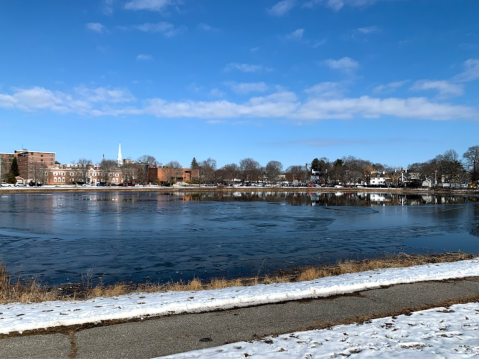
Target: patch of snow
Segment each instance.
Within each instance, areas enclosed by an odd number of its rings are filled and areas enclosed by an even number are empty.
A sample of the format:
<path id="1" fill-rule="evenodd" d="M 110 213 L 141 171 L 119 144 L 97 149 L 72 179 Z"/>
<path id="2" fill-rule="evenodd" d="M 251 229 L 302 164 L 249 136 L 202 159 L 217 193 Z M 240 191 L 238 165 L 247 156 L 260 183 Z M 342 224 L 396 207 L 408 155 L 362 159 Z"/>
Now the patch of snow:
<path id="1" fill-rule="evenodd" d="M 311 298 L 317 298 L 343 294 L 397 284 L 479 276 L 479 257 L 475 259 L 457 262 L 437 264 L 430 264 L 405 268 L 394 268 L 370 271 L 323 278 L 305 282 L 272 284 L 247 287 L 234 287 L 216 290 L 152 293 L 141 293 L 105 298 L 101 297 L 86 301 L 57 301 L 25 304 L 17 303 L 0 305 L 0 334 L 53 327 L 74 325 L 113 320 L 123 320 L 135 318 L 186 313 L 196 313 L 209 311 Z"/>
<path id="2" fill-rule="evenodd" d="M 376 319 L 364 324 L 339 325 L 328 329 L 299 332 L 274 337 L 270 337 L 251 342 L 239 342 L 217 347 L 177 354 L 164 357 L 173 359 L 200 358 L 242 358 L 246 357 L 270 359 L 319 358 L 395 358 L 421 359 L 428 358 L 470 358 L 479 356 L 479 303 L 467 303 L 469 304 L 454 305 L 448 308 L 438 308 L 422 311 L 414 312 L 410 315 L 405 315 Z"/>

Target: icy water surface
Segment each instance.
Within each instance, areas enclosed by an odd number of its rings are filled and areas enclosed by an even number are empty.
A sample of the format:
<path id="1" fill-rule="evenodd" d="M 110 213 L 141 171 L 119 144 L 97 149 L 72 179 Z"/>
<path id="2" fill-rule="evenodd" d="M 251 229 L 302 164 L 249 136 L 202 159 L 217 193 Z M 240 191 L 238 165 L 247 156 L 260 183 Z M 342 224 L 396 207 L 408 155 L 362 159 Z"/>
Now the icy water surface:
<path id="1" fill-rule="evenodd" d="M 277 270 L 303 265 L 332 263 L 340 259 L 370 258 L 390 253 L 422 253 L 456 251 L 479 253 L 479 204 L 476 198 L 413 195 L 330 193 L 317 194 L 303 193 L 201 193 L 96 192 L 92 193 L 0 194 L 0 257 L 12 273 L 38 277 L 45 283 L 55 284 L 79 281 L 90 269 L 95 279 L 108 283 L 119 281 L 162 281 L 223 276 L 228 278 L 273 273 Z"/>

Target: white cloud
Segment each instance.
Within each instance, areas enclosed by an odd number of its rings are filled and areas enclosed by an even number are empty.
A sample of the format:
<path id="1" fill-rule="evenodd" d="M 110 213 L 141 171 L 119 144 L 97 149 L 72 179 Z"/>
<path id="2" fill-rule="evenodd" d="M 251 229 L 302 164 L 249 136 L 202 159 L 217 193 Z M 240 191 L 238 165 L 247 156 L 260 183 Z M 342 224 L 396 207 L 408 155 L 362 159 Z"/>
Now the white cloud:
<path id="1" fill-rule="evenodd" d="M 201 24 L 198 24 L 197 28 L 204 31 L 211 32 L 215 32 L 219 30 L 219 29 L 209 25 L 210 24 L 203 23 L 199 23 Z"/>
<path id="2" fill-rule="evenodd" d="M 421 80 L 415 82 L 410 89 L 414 91 L 429 90 L 434 90 L 438 91 L 440 97 L 447 97 L 460 96 L 464 94 L 464 90 L 462 85 L 456 84 L 446 81 L 437 81 L 425 80 Z"/>
<path id="3" fill-rule="evenodd" d="M 277 3 L 267 11 L 272 15 L 275 16 L 282 16 L 289 12 L 295 5 L 295 0 L 284 0 Z"/>
<path id="4" fill-rule="evenodd" d="M 341 85 L 334 83 L 321 83 L 305 90 L 310 96 L 302 102 L 295 93 L 281 90 L 266 96 L 253 97 L 242 103 L 225 100 L 205 101 L 169 101 L 159 98 L 151 98 L 134 107 L 130 104 L 137 102 L 134 96 L 124 89 L 102 87 L 96 88 L 87 88 L 83 86 L 76 88 L 70 93 L 53 91 L 40 87 L 25 89 L 14 89 L 11 94 L 0 93 L 0 107 L 25 111 L 50 111 L 60 113 L 72 113 L 88 116 L 152 115 L 161 118 L 198 118 L 210 121 L 231 119 L 266 118 L 286 119 L 300 121 L 314 121 L 326 119 L 357 119 L 390 117 L 407 119 L 428 120 L 479 120 L 479 112 L 477 108 L 432 101 L 423 97 L 401 98 L 377 98 L 366 96 L 347 98 L 341 96 Z"/>
<path id="5" fill-rule="evenodd" d="M 375 93 L 389 93 L 393 92 L 397 89 L 403 86 L 407 83 L 409 82 L 409 80 L 405 80 L 403 81 L 398 81 L 389 83 L 384 85 L 380 85 L 374 88 L 373 91 Z"/>
<path id="6" fill-rule="evenodd" d="M 271 69 L 263 67 L 264 66 L 251 64 L 241 63 L 230 63 L 225 67 L 224 71 L 238 70 L 245 73 L 254 73 L 266 71 L 271 71 Z"/>
<path id="7" fill-rule="evenodd" d="M 187 30 L 185 26 L 176 27 L 172 24 L 168 22 L 159 22 L 157 23 L 146 23 L 139 25 L 135 25 L 131 27 L 144 32 L 153 33 L 160 33 L 167 37 L 172 37 Z"/>
<path id="8" fill-rule="evenodd" d="M 98 33 L 102 33 L 102 32 L 106 31 L 106 27 L 100 23 L 87 23 L 86 26 L 88 29 Z"/>
<path id="9" fill-rule="evenodd" d="M 214 89 L 210 90 L 209 94 L 214 97 L 222 97 L 226 96 L 226 93 L 225 93 L 217 88 L 212 88 Z"/>
<path id="10" fill-rule="evenodd" d="M 370 26 L 368 27 L 362 27 L 357 29 L 357 31 L 363 34 L 368 34 L 377 33 L 381 32 L 381 28 L 380 28 L 377 26 Z"/>
<path id="11" fill-rule="evenodd" d="M 304 120 L 337 119 L 370 118 L 390 117 L 426 120 L 479 119 L 479 113 L 476 108 L 432 102 L 425 98 L 389 98 L 385 99 L 373 98 L 367 96 L 363 96 L 358 98 L 347 98 L 327 100 L 323 99 L 312 99 L 303 104 L 299 110 L 291 117 Z"/>
<path id="12" fill-rule="evenodd" d="M 341 98 L 346 91 L 345 87 L 342 83 L 332 82 L 322 82 L 304 90 L 308 94 L 312 97 L 321 98 Z"/>
<path id="13" fill-rule="evenodd" d="M 153 60 L 153 57 L 151 55 L 145 54 L 140 54 L 138 55 L 137 55 L 136 59 L 140 61 L 146 61 Z"/>
<path id="14" fill-rule="evenodd" d="M 125 9 L 132 10 L 146 10 L 160 12 L 164 10 L 168 7 L 176 4 L 179 2 L 172 0 L 133 0 L 125 3 Z"/>
<path id="15" fill-rule="evenodd" d="M 113 13 L 113 8 L 114 0 L 104 0 L 103 3 L 103 13 L 108 16 L 111 16 Z"/>
<path id="16" fill-rule="evenodd" d="M 317 5 L 322 5 L 331 9 L 335 11 L 340 11 L 344 6 L 361 7 L 370 6 L 382 0 L 309 0 L 303 3 L 303 7 L 307 8 L 311 8 Z"/>
<path id="17" fill-rule="evenodd" d="M 298 29 L 286 35 L 286 39 L 292 40 L 296 40 L 298 41 L 302 39 L 304 34 L 304 29 Z"/>
<path id="18" fill-rule="evenodd" d="M 240 83 L 232 82 L 234 83 L 230 83 L 231 89 L 235 92 L 239 94 L 247 94 L 253 92 L 263 92 L 267 91 L 269 87 L 266 83 L 262 82 L 252 83 Z"/>
<path id="19" fill-rule="evenodd" d="M 336 69 L 346 73 L 351 73 L 358 69 L 359 65 L 360 64 L 356 61 L 348 57 L 344 57 L 338 60 L 329 59 L 324 62 L 326 65 L 333 69 Z"/>
<path id="20" fill-rule="evenodd" d="M 453 80 L 457 81 L 458 82 L 466 82 L 475 80 L 479 78 L 479 59 L 467 59 L 469 60 L 465 61 L 464 66 L 465 70 L 460 74 L 454 77 Z"/>
<path id="21" fill-rule="evenodd" d="M 134 96 L 129 93 L 129 91 L 123 89 L 113 88 L 100 87 L 96 88 L 89 88 L 82 86 L 74 88 L 75 93 L 83 100 L 90 102 L 99 103 L 118 103 L 133 102 L 136 100 Z"/>

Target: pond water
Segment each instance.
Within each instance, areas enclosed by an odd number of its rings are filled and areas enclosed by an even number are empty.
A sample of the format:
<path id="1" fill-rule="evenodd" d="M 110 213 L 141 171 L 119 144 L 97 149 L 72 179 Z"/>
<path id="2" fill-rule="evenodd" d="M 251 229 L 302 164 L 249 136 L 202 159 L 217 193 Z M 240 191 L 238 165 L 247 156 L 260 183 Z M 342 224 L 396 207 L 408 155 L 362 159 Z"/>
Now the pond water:
<path id="1" fill-rule="evenodd" d="M 107 192 L 84 193 L 0 194 L 0 257 L 11 273 L 21 273 L 22 277 L 38 277 L 43 283 L 56 284 L 82 281 L 80 277 L 90 271 L 96 281 L 101 279 L 105 284 L 120 281 L 165 281 L 181 279 L 223 277 L 231 278 L 255 275 L 274 274 L 276 270 L 305 265 L 329 264 L 341 259 L 364 259 L 395 253 L 423 253 L 457 251 L 479 254 L 479 198 L 369 193 L 202 193 Z"/>

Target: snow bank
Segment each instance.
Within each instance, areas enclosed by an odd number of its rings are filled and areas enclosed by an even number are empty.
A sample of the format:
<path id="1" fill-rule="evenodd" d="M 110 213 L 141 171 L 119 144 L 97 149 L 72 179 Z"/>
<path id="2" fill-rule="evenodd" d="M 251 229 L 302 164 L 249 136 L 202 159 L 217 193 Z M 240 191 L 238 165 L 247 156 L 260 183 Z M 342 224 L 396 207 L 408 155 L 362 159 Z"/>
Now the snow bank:
<path id="1" fill-rule="evenodd" d="M 60 301 L 24 304 L 19 303 L 0 305 L 0 334 L 60 326 L 65 326 L 113 320 L 121 320 L 151 316 L 158 316 L 185 313 L 196 313 L 215 310 L 311 298 L 327 297 L 397 284 L 479 276 L 479 258 L 451 263 L 432 264 L 403 268 L 386 269 L 343 275 L 296 283 L 285 283 L 247 287 L 235 287 L 216 290 L 156 293 L 143 293 L 107 298 L 98 298 L 86 301 Z"/>
<path id="2" fill-rule="evenodd" d="M 415 312 L 408 316 L 389 317 L 373 320 L 369 323 L 360 325 L 353 324 L 336 326 L 329 329 L 300 332 L 282 335 L 275 338 L 271 337 L 252 342 L 240 342 L 217 347 L 172 355 L 165 358 L 242 358 L 246 357 L 251 358 L 277 359 L 286 358 L 290 359 L 299 358 L 344 358 L 354 355 L 354 358 L 406 358 L 410 359 L 439 358 L 469 358 L 479 356 L 479 303 L 467 303 L 469 304 L 454 305 L 448 308 L 438 308 Z"/>

